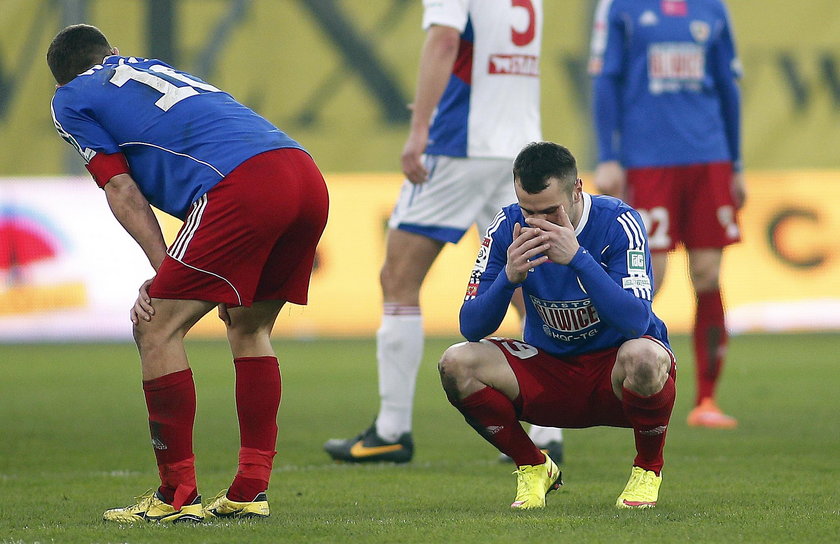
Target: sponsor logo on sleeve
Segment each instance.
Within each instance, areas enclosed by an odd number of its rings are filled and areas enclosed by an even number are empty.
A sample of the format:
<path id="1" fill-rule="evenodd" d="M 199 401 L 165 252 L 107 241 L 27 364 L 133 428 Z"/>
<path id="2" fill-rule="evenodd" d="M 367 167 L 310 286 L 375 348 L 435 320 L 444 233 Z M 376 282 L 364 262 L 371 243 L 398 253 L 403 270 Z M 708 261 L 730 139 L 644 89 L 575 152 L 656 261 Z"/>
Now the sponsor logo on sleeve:
<path id="1" fill-rule="evenodd" d="M 647 276 L 635 276 L 631 277 L 627 277 L 622 279 L 622 287 L 625 289 L 631 289 L 635 288 L 640 289 L 648 289 L 652 288 L 650 280 Z"/>
<path id="2" fill-rule="evenodd" d="M 627 250 L 627 269 L 630 274 L 646 274 L 646 260 L 644 251 L 640 250 Z"/>

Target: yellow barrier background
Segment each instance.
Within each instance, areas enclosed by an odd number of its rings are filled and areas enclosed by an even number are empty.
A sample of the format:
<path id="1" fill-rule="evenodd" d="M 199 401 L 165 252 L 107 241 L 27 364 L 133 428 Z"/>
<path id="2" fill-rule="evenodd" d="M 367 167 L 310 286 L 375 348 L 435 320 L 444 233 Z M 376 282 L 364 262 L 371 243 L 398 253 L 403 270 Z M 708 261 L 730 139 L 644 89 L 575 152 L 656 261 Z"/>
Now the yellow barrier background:
<path id="1" fill-rule="evenodd" d="M 218 50 L 218 62 L 201 76 L 256 110 L 304 144 L 324 170 L 338 172 L 388 172 L 399 168 L 399 155 L 407 133 L 407 123 L 389 123 L 360 75 L 348 68 L 346 60 L 304 7 L 305 0 L 253 0 Z M 836 79 L 840 66 L 840 3 L 836 0 L 731 0 L 727 1 L 743 65 L 743 144 L 747 169 L 838 168 L 836 147 L 824 143 L 840 141 L 840 87 Z M 46 48 L 61 24 L 59 3 L 46 0 L 0 0 L 0 81 L 4 82 L 0 105 L 0 176 L 66 173 L 68 162 L 81 172 L 79 158 L 67 159 L 72 150 L 55 134 L 48 106 L 55 87 L 44 59 Z M 562 143 L 574 151 L 580 164 L 590 168 L 594 161 L 589 103 L 589 80 L 585 73 L 594 0 L 546 0 L 544 41 L 541 65 L 544 138 Z M 423 33 L 420 27 L 422 5 L 419 0 L 408 3 L 394 25 L 384 29 L 377 24 L 394 5 L 391 1 L 339 0 L 338 5 L 366 40 L 409 102 L 413 93 Z M 179 68 L 196 72 L 201 55 L 208 49 L 217 27 L 233 5 L 223 0 L 178 0 L 177 4 Z M 148 56 L 146 2 L 88 0 L 88 17 L 126 54 Z M 314 96 L 330 96 L 317 104 L 311 118 L 306 112 Z"/>
<path id="2" fill-rule="evenodd" d="M 840 232 L 840 213 L 829 196 L 840 183 L 840 172 L 748 173 L 749 200 L 740 217 L 743 242 L 726 249 L 722 280 L 731 329 L 736 333 L 752 330 L 829 329 L 840 324 L 837 310 L 840 303 L 839 265 L 840 243 L 833 233 Z M 313 277 L 309 307 L 287 306 L 277 324 L 276 335 L 313 336 L 371 335 L 378 328 L 382 304 L 377 275 L 384 256 L 385 223 L 398 192 L 401 176 L 384 174 L 327 175 L 331 193 L 331 216 L 319 249 L 319 266 Z M 448 245 L 428 276 L 421 301 L 427 334 L 458 335 L 458 312 L 478 245 L 477 233 L 473 230 L 456 246 Z M 654 307 L 673 333 L 691 331 L 694 304 L 683 251 L 672 254 L 668 275 Z M 805 261 L 821 255 L 825 259 L 819 266 L 797 267 L 779 257 L 769 242 L 769 228 L 789 210 L 797 210 L 788 221 L 780 223 L 774 238 L 788 261 Z M 195 331 L 197 335 L 222 334 L 223 326 L 212 314 L 200 322 Z M 518 323 L 512 311 L 500 331 L 506 335 L 518 335 Z M 171 240 L 179 226 L 176 220 L 164 219 L 166 235 Z M 585 190 L 591 176 L 584 176 Z"/>

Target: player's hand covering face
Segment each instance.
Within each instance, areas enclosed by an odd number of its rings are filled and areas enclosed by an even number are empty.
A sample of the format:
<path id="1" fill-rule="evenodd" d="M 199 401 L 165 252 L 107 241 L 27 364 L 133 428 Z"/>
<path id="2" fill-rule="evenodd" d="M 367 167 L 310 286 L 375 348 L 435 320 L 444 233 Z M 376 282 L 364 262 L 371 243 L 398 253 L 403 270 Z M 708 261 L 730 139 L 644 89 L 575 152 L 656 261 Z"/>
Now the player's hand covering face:
<path id="1" fill-rule="evenodd" d="M 568 264 L 579 247 L 575 234 L 575 228 L 571 217 L 577 218 L 580 213 L 577 209 L 580 204 L 581 190 L 581 182 L 577 180 L 571 193 L 567 191 L 565 184 L 557 179 L 551 178 L 547 187 L 538 193 L 529 193 L 523 189 L 519 183 L 514 183 L 519 204 L 528 226 L 521 228 L 523 232 L 535 230 L 531 235 L 549 243 L 545 251 L 548 260 L 561 264 Z"/>
<path id="2" fill-rule="evenodd" d="M 505 272 L 509 280 L 513 283 L 520 283 L 525 280 L 529 271 L 535 267 L 548 261 L 549 257 L 541 254 L 549 249 L 548 234 L 536 228 L 523 227 L 517 222 L 513 230 L 513 240 L 507 251 L 507 261 Z"/>
<path id="3" fill-rule="evenodd" d="M 546 256 L 553 262 L 561 264 L 568 264 L 573 258 L 579 247 L 575 233 L 575 228 L 565 210 L 565 206 L 561 206 L 558 212 L 560 221 L 556 223 L 542 219 L 536 216 L 526 218 L 526 223 L 541 233 L 547 233 L 548 237 L 548 247 L 545 251 Z"/>

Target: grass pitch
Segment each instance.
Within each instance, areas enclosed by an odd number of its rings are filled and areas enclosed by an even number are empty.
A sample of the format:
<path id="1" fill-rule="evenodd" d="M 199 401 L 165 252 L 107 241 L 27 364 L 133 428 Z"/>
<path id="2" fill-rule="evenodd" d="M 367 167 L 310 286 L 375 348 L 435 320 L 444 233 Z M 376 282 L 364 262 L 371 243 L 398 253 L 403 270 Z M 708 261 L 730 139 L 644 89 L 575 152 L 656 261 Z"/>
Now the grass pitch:
<path id="1" fill-rule="evenodd" d="M 416 457 L 410 465 L 353 466 L 332 463 L 320 448 L 328 437 L 350 437 L 369 425 L 378 407 L 374 341 L 276 341 L 284 377 L 278 452 L 269 496 L 273 516 L 265 521 L 209 522 L 199 526 L 111 525 L 100 521 L 104 509 L 128 504 L 134 496 L 156 485 L 157 475 L 149 442 L 137 354 L 131 345 L 4 345 L 0 350 L 0 543 L 95 543 L 454 542 L 461 544 L 496 542 L 777 542 L 794 543 L 837 542 L 840 537 L 840 375 L 838 366 L 840 335 L 749 335 L 733 338 L 719 397 L 724 408 L 740 419 L 736 431 L 689 429 L 684 422 L 695 390 L 689 339 L 677 336 L 673 343 L 680 362 L 678 397 L 667 443 L 664 480 L 657 509 L 646 511 L 618 511 L 612 504 L 626 482 L 634 453 L 630 430 L 601 428 L 566 432 L 565 487 L 549 496 L 545 510 L 520 512 L 508 509 L 516 488 L 511 466 L 497 462 L 497 453 L 470 428 L 444 398 L 434 364 L 451 339 L 429 339 L 419 380 L 415 416 Z M 238 441 L 233 399 L 233 370 L 225 343 L 195 342 L 188 344 L 199 396 L 195 443 L 199 489 L 207 499 L 228 484 L 235 468 Z"/>

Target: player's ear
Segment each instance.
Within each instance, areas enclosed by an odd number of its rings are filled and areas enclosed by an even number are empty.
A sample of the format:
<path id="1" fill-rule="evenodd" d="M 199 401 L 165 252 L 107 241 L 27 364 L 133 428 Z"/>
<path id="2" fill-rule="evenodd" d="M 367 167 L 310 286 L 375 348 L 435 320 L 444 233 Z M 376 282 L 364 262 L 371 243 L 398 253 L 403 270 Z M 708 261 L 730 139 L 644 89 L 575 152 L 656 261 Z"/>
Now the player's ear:
<path id="1" fill-rule="evenodd" d="M 573 202 L 578 202 L 582 197 L 582 178 L 576 178 L 575 183 L 572 194 L 573 198 Z"/>
<path id="2" fill-rule="evenodd" d="M 117 47 L 112 47 L 111 52 L 112 55 L 119 55 L 119 51 Z"/>

